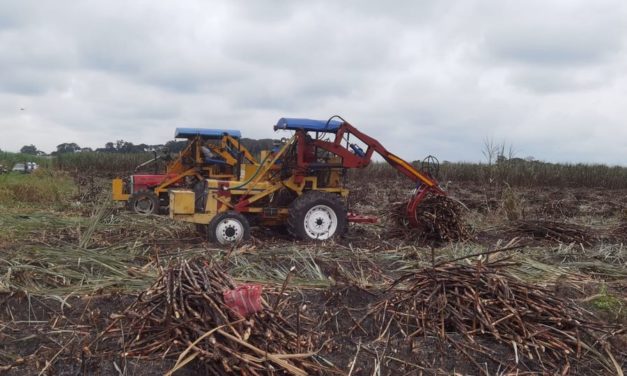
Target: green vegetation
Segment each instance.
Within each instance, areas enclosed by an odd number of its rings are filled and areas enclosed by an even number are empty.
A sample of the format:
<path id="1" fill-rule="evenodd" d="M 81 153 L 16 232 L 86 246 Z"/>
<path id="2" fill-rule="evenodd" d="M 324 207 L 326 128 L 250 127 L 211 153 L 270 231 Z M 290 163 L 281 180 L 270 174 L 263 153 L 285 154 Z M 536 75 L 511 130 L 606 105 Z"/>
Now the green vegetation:
<path id="1" fill-rule="evenodd" d="M 4 152 L 0 151 L 0 165 L 2 165 L 6 168 L 10 170 L 15 163 L 33 162 L 37 163 L 41 167 L 48 167 L 52 165 L 51 161 L 53 161 L 49 157 L 30 155 L 31 154 L 18 153 Z"/>
<path id="2" fill-rule="evenodd" d="M 136 166 L 155 157 L 152 153 L 147 152 L 137 153 L 82 152 L 70 153 L 60 153 L 55 156 L 46 157 L 20 153 L 0 152 L 0 163 L 9 171 L 16 163 L 35 162 L 42 168 L 46 168 L 68 172 L 75 176 L 84 175 L 110 177 L 126 175 L 134 171 Z M 161 163 L 157 168 L 164 170 L 165 166 Z"/>
<path id="3" fill-rule="evenodd" d="M 558 164 L 530 161 L 515 158 L 491 164 L 458 162 L 446 162 L 442 163 L 436 176 L 441 183 L 445 184 L 449 181 L 456 183 L 471 183 L 477 185 L 493 185 L 500 186 L 509 185 L 513 187 L 585 187 L 589 188 L 598 187 L 610 189 L 622 189 L 627 188 L 627 167 L 586 164 Z M 385 162 L 373 163 L 364 170 L 353 170 L 349 173 L 359 179 L 371 181 L 375 178 L 382 180 L 394 179 L 400 176 L 398 172 Z M 414 166 L 421 168 L 420 162 L 414 162 Z M 407 178 L 402 181 L 407 182 Z"/>
<path id="4" fill-rule="evenodd" d="M 605 293 L 593 300 L 593 304 L 595 308 L 608 312 L 612 313 L 616 313 L 620 311 L 623 305 L 622 301 L 618 298 L 613 295 Z"/>
<path id="5" fill-rule="evenodd" d="M 134 171 L 136 166 L 154 157 L 153 153 L 114 153 L 92 152 L 83 152 L 81 153 L 65 153 L 57 155 L 54 159 L 53 165 L 55 169 L 69 172 L 76 175 L 91 175 L 111 177 L 126 175 Z"/>
<path id="6" fill-rule="evenodd" d="M 592 306 L 596 309 L 607 313 L 611 315 L 616 319 L 627 319 L 627 313 L 625 310 L 625 301 L 613 294 L 608 292 L 608 288 L 606 284 L 602 284 L 599 290 L 599 294 L 593 296 L 594 300 L 593 298 L 591 301 Z"/>
<path id="7" fill-rule="evenodd" d="M 44 152 L 39 151 L 36 146 L 31 144 L 32 145 L 25 145 L 20 149 L 20 153 L 28 154 L 33 155 L 37 155 Z"/>
<path id="8" fill-rule="evenodd" d="M 36 206 L 49 208 L 62 207 L 68 203 L 69 199 L 76 190 L 71 178 L 62 173 L 52 171 L 45 169 L 40 169 L 31 174 L 11 173 L 0 175 L 0 207 Z"/>
<path id="9" fill-rule="evenodd" d="M 558 164 L 535 161 L 527 161 L 515 158 L 490 165 L 486 164 L 462 163 L 443 163 L 440 170 L 441 181 L 447 181 L 485 183 L 494 183 L 500 185 L 506 183 L 512 186 L 525 187 L 542 187 L 546 186 L 565 187 L 602 187 L 612 189 L 627 188 L 627 167 L 592 164 Z"/>
<path id="10" fill-rule="evenodd" d="M 619 189 L 627 188 L 627 167 L 601 165 L 597 164 L 559 164 L 536 161 L 528 161 L 518 158 L 500 158 L 497 162 L 489 163 L 442 162 L 436 177 L 444 184 L 449 181 L 456 183 L 484 184 L 501 186 L 508 185 L 514 187 L 577 187 Z M 147 152 L 97 152 L 58 153 L 55 157 L 44 157 L 18 153 L 0 152 L 0 164 L 9 169 L 16 163 L 28 161 L 36 162 L 41 166 L 69 172 L 74 175 L 84 175 L 108 177 L 123 176 L 132 173 L 136 166 L 153 158 L 154 154 Z M 356 178 L 370 180 L 375 177 L 381 180 L 389 180 L 399 177 L 399 173 L 385 162 L 374 162 L 364 170 L 349 170 L 350 174 Z M 260 146 L 249 140 L 242 141 L 255 155 Z M 150 172 L 155 166 L 159 172 L 165 170 L 165 163 L 160 162 L 145 169 Z M 267 146 L 272 140 L 258 140 L 259 145 Z M 415 167 L 422 168 L 419 162 L 414 162 Z M 402 181 L 408 183 L 407 178 Z"/>

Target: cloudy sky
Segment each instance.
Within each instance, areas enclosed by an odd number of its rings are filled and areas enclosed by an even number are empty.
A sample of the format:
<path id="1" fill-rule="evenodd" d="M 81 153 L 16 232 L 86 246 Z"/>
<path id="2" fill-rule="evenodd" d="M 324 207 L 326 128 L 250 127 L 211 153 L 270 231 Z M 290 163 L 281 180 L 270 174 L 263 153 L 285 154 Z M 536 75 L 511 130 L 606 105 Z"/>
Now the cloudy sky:
<path id="1" fill-rule="evenodd" d="M 516 156 L 550 161 L 591 162 L 627 165 L 627 1 L 562 1 L 445 1 L 384 1 L 171 1 L 5 0 L 0 2 L 0 149 L 14 151 L 28 143 L 50 153 L 62 142 L 75 142 L 82 146 L 102 147 L 105 142 L 122 139 L 136 143 L 163 143 L 172 138 L 176 126 L 240 128 L 247 138 L 273 138 L 272 125 L 282 116 L 325 119 L 334 114 L 339 114 L 401 156 L 414 160 L 431 153 L 449 161 L 481 161 L 484 139 L 513 146 Z"/>

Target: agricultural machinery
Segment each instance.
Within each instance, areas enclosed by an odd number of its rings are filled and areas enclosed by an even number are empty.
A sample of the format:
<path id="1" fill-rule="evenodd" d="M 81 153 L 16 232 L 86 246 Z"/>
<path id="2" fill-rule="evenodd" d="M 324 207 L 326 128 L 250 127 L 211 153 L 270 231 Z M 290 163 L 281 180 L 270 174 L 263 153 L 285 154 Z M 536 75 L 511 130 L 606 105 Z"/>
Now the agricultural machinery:
<path id="1" fill-rule="evenodd" d="M 126 202 L 130 210 L 138 214 L 155 214 L 169 205 L 168 189 L 175 188 L 191 188 L 198 182 L 208 178 L 223 180 L 234 180 L 257 167 L 258 163 L 248 150 L 239 143 L 241 135 L 239 131 L 223 129 L 177 128 L 175 132 L 175 138 L 183 138 L 188 140 L 186 146 L 175 159 L 169 158 L 169 154 L 158 156 L 137 166 L 135 172 L 160 160 L 167 160 L 167 164 L 165 173 L 148 174 L 144 173 L 136 173 L 124 179 L 120 178 L 112 179 L 112 200 Z"/>
<path id="2" fill-rule="evenodd" d="M 294 132 L 291 138 L 283 141 L 281 147 L 271 151 L 262 151 L 260 164 L 242 170 L 238 180 L 221 179 L 215 176 L 204 180 L 191 189 L 170 189 L 169 194 L 169 214 L 171 218 L 194 223 L 203 228 L 211 241 L 221 244 L 235 243 L 248 237 L 251 225 L 286 227 L 289 233 L 299 239 L 329 239 L 344 233 L 349 222 L 372 223 L 377 221 L 376 217 L 358 215 L 348 211 L 346 203 L 350 191 L 345 186 L 347 169 L 366 168 L 375 152 L 402 174 L 416 183 L 415 194 L 405 209 L 409 224 L 417 226 L 416 209 L 427 194 L 446 195 L 429 173 L 416 169 L 409 163 L 385 149 L 379 142 L 363 133 L 339 116 L 335 116 L 327 121 L 303 119 L 281 118 L 274 127 L 274 131 L 285 130 Z"/>

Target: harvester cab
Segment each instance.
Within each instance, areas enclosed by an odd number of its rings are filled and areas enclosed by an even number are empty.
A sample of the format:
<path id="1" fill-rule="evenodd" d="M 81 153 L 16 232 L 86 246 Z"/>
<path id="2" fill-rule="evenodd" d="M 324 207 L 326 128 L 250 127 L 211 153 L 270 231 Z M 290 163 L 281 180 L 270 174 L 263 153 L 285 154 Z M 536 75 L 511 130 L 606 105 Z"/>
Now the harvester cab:
<path id="1" fill-rule="evenodd" d="M 289 233 L 299 239 L 326 240 L 345 233 L 349 222 L 369 223 L 376 222 L 376 217 L 362 216 L 348 212 L 346 202 L 350 191 L 345 186 L 346 170 L 354 168 L 362 168 L 368 166 L 375 151 L 393 167 L 416 183 L 416 193 L 405 210 L 410 224 L 416 224 L 416 208 L 428 193 L 446 195 L 434 178 L 416 169 L 410 164 L 387 150 L 376 140 L 362 133 L 342 118 L 336 116 L 326 121 L 322 120 L 280 118 L 273 130 L 293 131 L 292 137 L 273 150 L 262 152 L 262 161 L 253 167 L 247 177 L 234 180 L 225 180 L 213 177 L 205 179 L 204 190 L 170 189 L 170 218 L 196 223 L 204 228 L 210 240 L 222 244 L 238 242 L 248 237 L 251 223 L 263 226 L 285 226 Z"/>
<path id="2" fill-rule="evenodd" d="M 241 135 L 240 131 L 227 129 L 177 128 L 175 132 L 175 138 L 188 140 L 185 148 L 173 159 L 169 158 L 164 173 L 135 173 L 124 179 L 120 178 L 112 179 L 112 194 L 113 200 L 126 202 L 130 210 L 138 214 L 146 215 L 159 213 L 160 209 L 169 207 L 168 188 L 191 188 L 210 177 L 223 180 L 233 180 L 245 176 L 246 172 L 258 164 L 256 160 L 251 154 L 240 142 Z M 155 156 L 155 158 L 141 164 L 136 170 L 156 162 L 165 156 Z"/>

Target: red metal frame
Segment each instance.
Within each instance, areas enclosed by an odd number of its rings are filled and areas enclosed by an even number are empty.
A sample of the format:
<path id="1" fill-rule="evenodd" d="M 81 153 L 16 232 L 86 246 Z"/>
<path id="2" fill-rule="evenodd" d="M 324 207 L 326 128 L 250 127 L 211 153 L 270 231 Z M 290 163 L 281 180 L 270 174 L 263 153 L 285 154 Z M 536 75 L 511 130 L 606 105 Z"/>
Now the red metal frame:
<path id="1" fill-rule="evenodd" d="M 407 205 L 406 210 L 406 215 L 409 221 L 411 226 L 418 226 L 416 215 L 416 210 L 421 201 L 425 198 L 427 194 L 430 190 L 430 188 L 425 186 L 420 186 L 417 190 L 416 194 L 410 201 Z"/>
<path id="2" fill-rule="evenodd" d="M 306 132 L 302 130 L 296 131 L 298 160 L 294 173 L 297 183 L 302 181 L 311 162 L 315 156 L 315 148 L 322 148 L 342 158 L 342 168 L 359 168 L 367 166 L 370 162 L 374 151 L 379 154 L 393 167 L 416 183 L 417 187 L 416 195 L 411 199 L 406 208 L 406 213 L 412 227 L 418 225 L 415 214 L 418 206 L 428 193 L 446 195 L 434 178 L 419 171 L 406 161 L 390 152 L 376 140 L 360 131 L 345 121 L 338 129 L 333 142 L 316 139 L 309 144 L 307 143 Z M 345 135 L 352 135 L 365 144 L 367 148 L 363 156 L 358 155 L 342 144 Z M 357 215 L 349 212 L 349 222 L 371 223 L 376 222 L 376 218 Z"/>
<path id="3" fill-rule="evenodd" d="M 295 174 L 304 176 L 305 172 L 310 164 L 307 157 L 315 147 L 319 147 L 341 157 L 343 168 L 359 168 L 367 166 L 370 162 L 373 154 L 375 151 L 379 154 L 391 165 L 401 173 L 409 178 L 413 181 L 429 187 L 436 193 L 441 194 L 445 194 L 439 187 L 437 181 L 431 177 L 420 172 L 404 160 L 390 152 L 376 140 L 360 131 L 350 124 L 345 121 L 338 129 L 334 141 L 332 142 L 317 139 L 312 141 L 312 145 L 307 145 L 306 136 L 306 132 L 301 130 L 296 131 L 297 141 L 297 152 L 298 156 L 297 167 Z M 359 156 L 341 144 L 346 134 L 352 135 L 368 146 L 363 156 Z"/>
<path id="4" fill-rule="evenodd" d="M 374 216 L 362 215 L 352 212 L 348 212 L 347 214 L 347 218 L 348 222 L 357 223 L 370 223 L 368 224 L 377 223 L 378 221 L 378 217 Z"/>
<path id="5" fill-rule="evenodd" d="M 133 181 L 132 193 L 134 193 L 143 190 L 148 190 L 158 186 L 168 179 L 171 179 L 177 176 L 177 174 L 169 173 L 167 174 L 136 174 L 132 175 Z"/>

